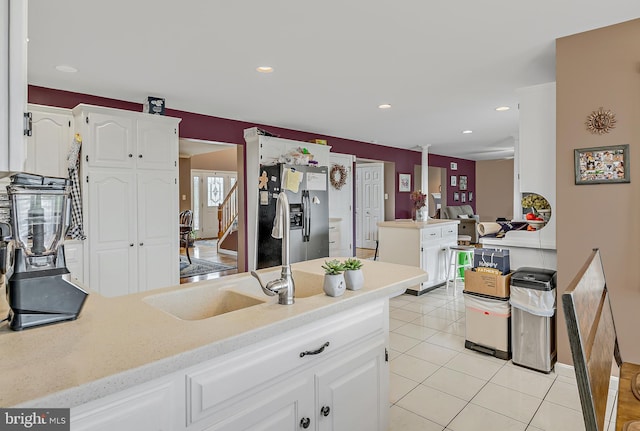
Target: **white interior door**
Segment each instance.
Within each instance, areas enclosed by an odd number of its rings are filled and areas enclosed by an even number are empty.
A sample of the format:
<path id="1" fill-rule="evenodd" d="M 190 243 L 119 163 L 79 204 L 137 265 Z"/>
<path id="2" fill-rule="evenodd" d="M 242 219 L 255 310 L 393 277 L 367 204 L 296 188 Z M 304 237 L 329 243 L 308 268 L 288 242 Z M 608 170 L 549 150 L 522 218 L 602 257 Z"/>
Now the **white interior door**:
<path id="1" fill-rule="evenodd" d="M 217 238 L 218 234 L 218 208 L 237 179 L 237 173 L 228 171 L 218 171 L 192 170 L 192 201 L 194 216 L 194 229 L 198 238 Z"/>
<path id="2" fill-rule="evenodd" d="M 365 163 L 363 164 L 358 164 L 356 170 L 356 246 L 360 248 L 367 248 L 374 249 L 376 246 L 377 234 L 377 223 L 384 220 L 384 167 L 382 163 Z"/>
<path id="3" fill-rule="evenodd" d="M 340 165 L 345 167 L 346 175 L 344 184 L 339 190 L 331 185 L 329 187 L 329 206 L 330 230 L 334 227 L 338 231 L 334 233 L 330 231 L 330 256 L 353 256 L 353 197 L 353 168 L 354 155 L 330 153 L 331 168 L 335 165 Z"/>

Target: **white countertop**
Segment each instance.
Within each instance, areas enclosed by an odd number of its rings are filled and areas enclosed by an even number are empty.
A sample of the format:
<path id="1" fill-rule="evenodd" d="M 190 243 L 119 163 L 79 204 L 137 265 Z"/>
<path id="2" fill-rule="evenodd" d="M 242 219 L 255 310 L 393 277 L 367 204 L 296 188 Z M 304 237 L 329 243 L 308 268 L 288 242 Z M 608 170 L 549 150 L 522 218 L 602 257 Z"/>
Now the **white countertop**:
<path id="1" fill-rule="evenodd" d="M 459 220 L 439 219 L 429 219 L 426 221 L 416 221 L 409 219 L 404 220 L 386 221 L 376 223 L 378 227 L 406 228 L 409 229 L 421 229 L 438 225 L 457 224 L 461 223 Z"/>
<path id="2" fill-rule="evenodd" d="M 0 351 L 2 355 L 2 371 L 0 375 L 0 406 L 73 407 L 200 363 L 272 336 L 373 300 L 399 295 L 407 288 L 426 280 L 426 273 L 419 268 L 382 262 L 364 261 L 365 286 L 359 291 L 348 291 L 337 299 L 323 294 L 297 299 L 294 305 L 286 306 L 277 304 L 276 297 L 265 297 L 266 303 L 201 320 L 181 320 L 144 302 L 145 297 L 195 286 L 210 285 L 212 289 L 246 280 L 249 275 L 244 273 L 212 280 L 108 299 L 96 293 L 90 293 L 78 320 L 15 332 L 0 324 Z M 293 264 L 293 270 L 321 274 L 325 258 Z M 6 301 L 0 299 L 0 316 L 6 315 L 8 308 Z M 263 294 L 256 280 L 255 291 Z"/>

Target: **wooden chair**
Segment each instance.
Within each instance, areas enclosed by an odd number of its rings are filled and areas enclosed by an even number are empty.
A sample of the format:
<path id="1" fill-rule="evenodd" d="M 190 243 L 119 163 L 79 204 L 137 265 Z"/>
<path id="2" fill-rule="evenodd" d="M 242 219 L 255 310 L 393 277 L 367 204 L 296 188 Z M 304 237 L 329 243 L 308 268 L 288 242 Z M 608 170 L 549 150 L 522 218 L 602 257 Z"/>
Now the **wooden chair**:
<path id="1" fill-rule="evenodd" d="M 190 265 L 192 262 L 189 253 L 189 245 L 191 233 L 193 229 L 193 212 L 190 210 L 185 210 L 179 213 L 179 221 L 180 245 L 184 244 L 185 249 L 187 258 Z"/>
<path id="2" fill-rule="evenodd" d="M 616 431 L 621 431 L 627 422 L 640 420 L 640 401 L 634 396 L 631 386 L 631 380 L 640 370 L 640 365 L 622 362 L 611 307 L 599 250 L 595 249 L 563 295 L 562 300 L 585 425 L 587 431 L 604 431 L 608 424 L 605 416 L 613 358 L 620 368 L 620 374 L 618 394 L 618 405 L 616 415 Z"/>

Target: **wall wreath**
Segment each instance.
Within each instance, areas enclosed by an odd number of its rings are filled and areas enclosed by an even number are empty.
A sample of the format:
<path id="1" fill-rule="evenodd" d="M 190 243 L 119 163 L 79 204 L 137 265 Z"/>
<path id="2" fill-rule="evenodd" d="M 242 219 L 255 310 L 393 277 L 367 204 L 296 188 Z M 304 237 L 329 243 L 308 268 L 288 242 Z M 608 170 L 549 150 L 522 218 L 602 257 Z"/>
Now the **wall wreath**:
<path id="1" fill-rule="evenodd" d="M 347 172 L 345 166 L 337 164 L 333 165 L 330 171 L 329 179 L 331 184 L 335 189 L 339 190 L 345 185 L 347 178 Z"/>

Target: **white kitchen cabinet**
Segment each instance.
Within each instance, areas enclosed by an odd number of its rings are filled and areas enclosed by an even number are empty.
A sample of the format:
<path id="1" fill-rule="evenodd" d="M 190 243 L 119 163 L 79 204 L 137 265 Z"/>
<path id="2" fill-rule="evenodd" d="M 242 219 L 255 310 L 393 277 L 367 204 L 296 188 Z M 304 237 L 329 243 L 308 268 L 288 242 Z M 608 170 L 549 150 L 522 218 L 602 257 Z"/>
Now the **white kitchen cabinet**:
<path id="1" fill-rule="evenodd" d="M 70 273 L 71 278 L 83 283 L 84 283 L 84 271 L 83 260 L 84 248 L 83 241 L 79 240 L 66 239 L 64 242 L 64 250 L 66 266 Z"/>
<path id="2" fill-rule="evenodd" d="M 333 360 L 325 361 L 325 365 L 315 375 L 317 395 L 316 410 L 319 431 L 338 431 L 342 430 L 359 431 L 386 430 L 386 411 L 383 404 L 388 401 L 388 385 L 380 377 L 386 371 L 384 337 L 377 337 L 369 342 L 362 343 L 350 351 Z"/>
<path id="3" fill-rule="evenodd" d="M 184 394 L 177 389 L 182 382 L 175 375 L 170 378 L 161 379 L 121 393 L 116 396 L 91 402 L 71 410 L 71 430 L 76 431 L 135 431 L 172 431 L 183 428 L 183 416 Z"/>
<path id="4" fill-rule="evenodd" d="M 84 222 L 87 235 L 85 278 L 89 287 L 106 296 L 116 296 L 179 284 L 178 209 L 177 161 L 178 157 L 178 119 L 86 105 L 79 105 L 73 110 L 76 127 L 83 137 L 82 169 Z"/>
<path id="5" fill-rule="evenodd" d="M 402 264 L 420 267 L 428 273 L 428 280 L 413 288 L 407 289 L 409 293 L 422 294 L 446 283 L 448 259 L 448 251 L 451 246 L 457 245 L 457 221 L 439 222 L 388 221 L 378 223 L 379 247 L 379 261 Z"/>
<path id="6" fill-rule="evenodd" d="M 215 360 L 187 372 L 187 419 L 188 429 L 213 431 L 245 429 L 304 429 L 308 418 L 308 430 L 342 430 L 385 431 L 388 423 L 388 366 L 385 353 L 386 340 L 385 321 L 388 311 L 387 301 L 378 301 L 335 316 L 331 321 L 323 319 L 244 350 Z M 263 428 L 259 418 L 268 418 L 273 426 Z"/>
<path id="7" fill-rule="evenodd" d="M 88 172 L 87 191 L 83 200 L 88 247 L 88 271 L 89 275 L 86 279 L 89 287 L 105 296 L 117 296 L 137 292 L 137 234 L 135 173 L 125 169 L 107 169 L 109 170 Z"/>
<path id="8" fill-rule="evenodd" d="M 24 171 L 46 176 L 63 177 L 68 177 L 67 159 L 74 132 L 72 111 L 68 109 L 29 104 L 28 108 L 32 118 L 32 133 L 27 139 L 27 154 Z"/>
<path id="9" fill-rule="evenodd" d="M 130 169 L 135 167 L 134 150 L 135 120 L 128 116 L 114 116 L 112 112 L 106 112 L 100 111 L 96 112 L 84 110 L 80 112 L 81 104 L 73 110 L 83 134 L 83 151 L 85 166 L 92 168 L 102 167 L 107 168 L 123 168 Z"/>
<path id="10" fill-rule="evenodd" d="M 311 417 L 314 411 L 313 389 L 313 379 L 307 373 L 288 378 L 286 381 L 275 385 L 244 400 L 245 410 L 207 428 L 206 431 L 235 431 L 239 430 L 248 431 L 297 431 L 303 429 L 315 430 Z M 307 423 L 307 428 L 303 427 Z"/>
<path id="11" fill-rule="evenodd" d="M 26 0 L 9 0 L 0 2 L 0 145 L 0 177 L 6 176 L 12 172 L 24 171 L 26 153 L 26 144 L 24 116 L 27 105 L 27 27 L 28 17 Z"/>

